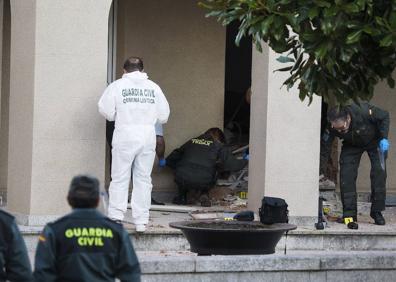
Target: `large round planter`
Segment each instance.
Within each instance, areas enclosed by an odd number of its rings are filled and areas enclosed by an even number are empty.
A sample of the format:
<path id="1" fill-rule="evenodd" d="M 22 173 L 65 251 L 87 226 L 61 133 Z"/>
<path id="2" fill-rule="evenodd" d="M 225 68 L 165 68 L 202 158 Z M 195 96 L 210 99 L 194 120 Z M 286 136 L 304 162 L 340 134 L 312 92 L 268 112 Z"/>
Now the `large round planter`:
<path id="1" fill-rule="evenodd" d="M 191 246 L 191 251 L 203 255 L 209 255 L 213 254 L 220 255 L 260 254 L 271 254 L 275 252 L 275 248 L 282 236 L 287 231 L 292 230 L 297 228 L 297 226 L 285 223 L 278 223 L 270 225 L 265 225 L 259 222 L 253 222 L 208 220 L 194 220 L 192 221 L 173 222 L 169 225 L 174 228 L 181 229 Z"/>

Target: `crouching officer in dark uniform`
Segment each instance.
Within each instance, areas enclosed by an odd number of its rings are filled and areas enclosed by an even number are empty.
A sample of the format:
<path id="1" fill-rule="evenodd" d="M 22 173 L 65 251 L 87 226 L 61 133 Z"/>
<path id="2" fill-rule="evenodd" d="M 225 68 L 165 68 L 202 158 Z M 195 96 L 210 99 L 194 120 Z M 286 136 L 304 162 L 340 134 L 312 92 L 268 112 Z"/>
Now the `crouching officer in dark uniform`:
<path id="1" fill-rule="evenodd" d="M 67 199 L 73 209 L 71 213 L 52 223 L 47 224 L 40 236 L 36 253 L 34 277 L 36 281 L 113 281 L 117 278 L 122 281 L 140 281 L 140 267 L 129 237 L 122 225 L 115 222 L 106 217 L 96 210 L 99 200 L 99 183 L 97 179 L 86 176 L 77 176 L 72 180 Z"/>
<path id="2" fill-rule="evenodd" d="M 331 125 L 322 137 L 322 143 L 321 162 L 326 161 L 330 154 L 332 142 L 335 136 L 343 140 L 340 158 L 340 182 L 341 196 L 343 207 L 343 218 L 349 220 L 353 219 L 352 223 L 348 224 L 348 228 L 357 229 L 357 203 L 356 182 L 360 160 L 363 153 L 367 152 L 371 162 L 371 170 L 370 174 L 371 182 L 371 202 L 372 202 L 370 215 L 374 220 L 376 225 L 385 225 L 385 220 L 380 212 L 385 210 L 386 184 L 386 177 L 385 160 L 387 152 L 389 148 L 388 135 L 390 121 L 388 112 L 365 102 L 358 104 L 352 104 L 348 106 L 332 108 L 328 113 L 328 119 Z"/>
<path id="3" fill-rule="evenodd" d="M 33 281 L 33 276 L 25 244 L 13 216 L 0 209 L 0 281 L 19 281 L 24 282 L 29 281 Z"/>
<path id="4" fill-rule="evenodd" d="M 237 171 L 242 169 L 247 164 L 247 160 L 237 160 L 225 146 L 225 138 L 223 132 L 218 128 L 211 128 L 198 137 L 193 138 L 177 149 L 172 152 L 166 159 L 166 164 L 175 170 L 175 181 L 178 186 L 179 194 L 172 202 L 176 204 L 187 204 L 186 195 L 189 190 L 200 190 L 202 193 L 200 200 L 202 206 L 210 206 L 211 204 L 207 194 L 209 189 L 214 186 L 217 178 L 217 171 Z"/>

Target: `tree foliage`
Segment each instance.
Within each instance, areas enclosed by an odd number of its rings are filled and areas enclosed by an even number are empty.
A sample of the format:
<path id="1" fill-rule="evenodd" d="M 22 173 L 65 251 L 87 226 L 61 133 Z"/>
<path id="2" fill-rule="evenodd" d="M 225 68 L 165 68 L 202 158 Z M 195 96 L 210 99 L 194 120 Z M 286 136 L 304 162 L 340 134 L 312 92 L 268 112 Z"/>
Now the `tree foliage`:
<path id="1" fill-rule="evenodd" d="M 278 71 L 290 71 L 290 76 L 284 83 L 288 89 L 297 84 L 301 101 L 308 98 L 311 102 L 315 94 L 321 96 L 327 101 L 336 99 L 337 103 L 343 104 L 350 99 L 356 101 L 360 99 L 368 100 L 372 98 L 375 85 L 381 80 L 386 79 L 389 86 L 394 89 L 395 83 L 392 77 L 392 73 L 396 65 L 396 0 L 277 0 L 206 0 L 200 2 L 200 5 L 210 10 L 207 16 L 215 16 L 224 26 L 234 21 L 240 21 L 239 32 L 235 40 L 237 45 L 243 36 L 251 36 L 257 50 L 262 51 L 261 42 L 266 42 L 276 53 L 284 53 L 277 59 L 288 65 Z"/>

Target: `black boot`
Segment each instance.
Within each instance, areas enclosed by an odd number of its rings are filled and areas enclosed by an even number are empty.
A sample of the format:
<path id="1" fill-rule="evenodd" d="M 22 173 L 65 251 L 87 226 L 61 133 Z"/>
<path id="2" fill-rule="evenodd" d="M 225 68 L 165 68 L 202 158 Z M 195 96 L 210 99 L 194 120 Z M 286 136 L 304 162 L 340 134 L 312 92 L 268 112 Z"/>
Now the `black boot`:
<path id="1" fill-rule="evenodd" d="M 370 214 L 370 216 L 374 219 L 374 223 L 377 225 L 385 225 L 385 221 L 384 217 L 383 217 L 381 212 L 377 211 L 372 211 Z"/>
<path id="2" fill-rule="evenodd" d="M 176 182 L 178 186 L 178 195 L 173 199 L 172 203 L 178 205 L 186 205 L 187 203 L 187 194 L 188 190 L 183 183 L 180 183 Z"/>
<path id="3" fill-rule="evenodd" d="M 358 223 L 354 221 L 351 222 L 350 221 L 347 225 L 347 228 L 350 229 L 356 229 L 354 230 L 358 229 Z"/>
<path id="4" fill-rule="evenodd" d="M 356 215 L 354 216 L 350 216 L 338 217 L 336 221 L 338 223 L 344 224 L 345 222 L 345 220 L 343 219 L 350 217 L 352 217 L 354 222 L 357 222 L 357 217 Z"/>
<path id="5" fill-rule="evenodd" d="M 185 198 L 187 198 L 185 193 L 179 193 L 179 195 L 174 198 L 172 202 L 173 204 L 180 205 L 186 205 L 187 203 L 187 199 Z"/>
<path id="6" fill-rule="evenodd" d="M 162 202 L 159 202 L 157 201 L 153 198 L 151 198 L 151 204 L 154 205 L 166 205 Z"/>

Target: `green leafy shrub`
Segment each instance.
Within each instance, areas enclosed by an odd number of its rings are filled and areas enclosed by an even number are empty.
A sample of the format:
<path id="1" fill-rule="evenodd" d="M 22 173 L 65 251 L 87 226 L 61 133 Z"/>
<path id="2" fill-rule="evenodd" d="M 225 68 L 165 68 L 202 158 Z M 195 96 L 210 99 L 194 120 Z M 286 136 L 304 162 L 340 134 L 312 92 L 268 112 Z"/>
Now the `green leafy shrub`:
<path id="1" fill-rule="evenodd" d="M 322 96 L 327 102 L 334 100 L 341 105 L 351 99 L 355 101 L 361 100 L 370 100 L 373 95 L 375 85 L 381 80 L 386 79 L 389 86 L 394 89 L 395 83 L 391 75 L 396 65 L 396 1 L 364 0 L 335 0 L 331 1 L 319 0 L 207 0 L 200 2 L 200 5 L 210 10 L 207 15 L 217 17 L 222 24 L 226 25 L 234 21 L 240 21 L 239 33 L 236 38 L 237 45 L 243 36 L 250 35 L 257 49 L 262 50 L 261 42 L 266 42 L 275 52 L 284 54 L 277 59 L 289 66 L 278 70 L 290 72 L 290 76 L 284 83 L 288 89 L 297 84 L 301 101 L 307 98 L 312 101 L 314 95 Z"/>

